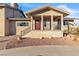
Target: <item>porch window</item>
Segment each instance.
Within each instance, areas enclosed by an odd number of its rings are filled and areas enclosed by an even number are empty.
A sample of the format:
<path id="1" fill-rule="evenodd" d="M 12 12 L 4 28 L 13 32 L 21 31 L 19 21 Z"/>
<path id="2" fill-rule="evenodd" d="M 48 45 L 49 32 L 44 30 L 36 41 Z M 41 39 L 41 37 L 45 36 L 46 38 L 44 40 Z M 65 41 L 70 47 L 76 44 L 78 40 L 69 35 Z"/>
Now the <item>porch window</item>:
<path id="1" fill-rule="evenodd" d="M 43 21 L 43 29 L 46 30 L 51 30 L 51 17 L 49 16 L 44 16 Z"/>
<path id="2" fill-rule="evenodd" d="M 61 30 L 61 17 L 59 16 L 54 16 L 53 26 L 55 27 L 53 27 L 54 29 L 55 30 Z"/>
<path id="3" fill-rule="evenodd" d="M 43 21 L 44 23 L 43 22 L 44 30 L 50 30 L 51 28 L 50 24 L 51 24 L 50 20 L 45 20 Z"/>
<path id="4" fill-rule="evenodd" d="M 64 21 L 64 25 L 68 25 L 68 21 Z"/>
<path id="5" fill-rule="evenodd" d="M 19 22 L 18 21 L 17 26 L 29 26 L 29 23 L 27 22 Z"/>

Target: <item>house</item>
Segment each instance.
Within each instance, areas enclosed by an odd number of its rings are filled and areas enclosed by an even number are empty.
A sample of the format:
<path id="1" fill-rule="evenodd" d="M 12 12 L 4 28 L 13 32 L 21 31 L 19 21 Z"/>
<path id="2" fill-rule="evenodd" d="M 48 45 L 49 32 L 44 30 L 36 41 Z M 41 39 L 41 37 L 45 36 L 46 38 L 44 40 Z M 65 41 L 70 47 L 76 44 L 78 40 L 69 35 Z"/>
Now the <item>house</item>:
<path id="1" fill-rule="evenodd" d="M 75 23 L 79 21 L 79 18 L 64 18 L 64 25 L 68 25 L 68 22 L 74 24 L 74 26 L 78 25 Z"/>
<path id="2" fill-rule="evenodd" d="M 10 6 L 11 5 L 1 4 L 0 6 L 0 10 L 1 14 L 0 12 L 2 18 L 0 19 L 3 21 L 0 21 L 0 25 L 1 23 L 0 28 L 1 28 L 0 31 L 0 36 L 13 35 L 20 35 L 24 37 L 40 38 L 43 37 L 63 37 L 63 27 L 64 17 L 70 14 L 69 13 L 69 12 L 66 11 L 58 8 L 49 6 L 45 6 L 32 10 L 28 12 L 25 12 L 25 15 L 22 10 L 18 9 L 18 5 L 16 4 L 14 4 Z M 27 18 L 25 17 L 26 15 L 27 17 Z"/>
<path id="3" fill-rule="evenodd" d="M 33 38 L 42 37 L 63 37 L 63 20 L 65 16 L 69 15 L 69 12 L 53 7 L 49 6 L 44 6 L 39 8 L 38 8 L 31 11 L 25 13 L 30 19 L 31 17 L 31 23 L 30 21 L 31 25 L 31 29 L 32 31 L 26 35 L 24 36 L 27 37 L 35 37 Z M 36 34 L 36 35 L 35 36 L 35 34 Z"/>
<path id="4" fill-rule="evenodd" d="M 12 35 L 16 34 L 16 29 L 15 22 L 9 20 L 9 18 L 24 18 L 25 16 L 22 10 L 18 9 L 18 7 L 17 3 L 10 4 L 0 3 L 0 36 Z"/>
<path id="5" fill-rule="evenodd" d="M 64 28 L 63 26 L 64 32 L 67 32 L 69 30 L 71 32 L 72 32 L 76 31 L 79 26 L 79 18 L 64 18 Z M 68 29 L 69 26 L 70 29 Z"/>

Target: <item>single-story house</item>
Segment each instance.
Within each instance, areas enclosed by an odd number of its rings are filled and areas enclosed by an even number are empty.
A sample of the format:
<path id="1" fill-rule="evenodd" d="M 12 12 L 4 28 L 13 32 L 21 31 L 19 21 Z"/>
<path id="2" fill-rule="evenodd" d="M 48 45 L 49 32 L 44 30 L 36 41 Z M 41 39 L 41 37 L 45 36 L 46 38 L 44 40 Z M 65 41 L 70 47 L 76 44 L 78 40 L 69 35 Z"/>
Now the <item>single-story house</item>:
<path id="1" fill-rule="evenodd" d="M 0 32 L 0 36 L 13 35 L 20 35 L 24 37 L 26 37 L 39 38 L 44 37 L 63 37 L 63 32 L 64 24 L 63 26 L 64 22 L 64 17 L 68 16 L 70 13 L 67 11 L 57 8 L 52 6 L 53 7 L 49 6 L 45 6 L 29 11 L 24 13 L 20 8 L 19 10 L 17 3 L 12 4 L 14 5 L 10 4 L 12 5 L 2 4 L 0 4 L 0 15 L 1 13 L 0 18 L 1 18 L 0 23 L 0 29 L 1 27 Z"/>

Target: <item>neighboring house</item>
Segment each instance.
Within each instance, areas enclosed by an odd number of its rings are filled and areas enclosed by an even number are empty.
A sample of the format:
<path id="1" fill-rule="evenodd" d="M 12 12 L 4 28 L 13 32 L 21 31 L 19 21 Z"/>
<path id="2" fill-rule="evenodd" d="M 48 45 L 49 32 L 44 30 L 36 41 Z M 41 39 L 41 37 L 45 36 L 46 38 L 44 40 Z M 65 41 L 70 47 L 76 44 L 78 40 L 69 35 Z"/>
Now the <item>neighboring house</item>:
<path id="1" fill-rule="evenodd" d="M 68 23 L 74 27 L 78 27 L 79 26 L 78 22 L 79 24 L 79 18 L 64 18 L 64 28 L 67 28 L 68 27 Z"/>
<path id="2" fill-rule="evenodd" d="M 76 31 L 79 26 L 79 18 L 64 18 L 64 28 L 63 26 L 64 32 L 68 32 L 68 31 L 72 32 Z"/>
<path id="3" fill-rule="evenodd" d="M 79 26 L 77 23 L 78 22 L 79 24 L 79 18 L 64 18 L 64 25 L 68 25 L 68 22 L 71 23 L 75 24 L 73 25 L 75 26 Z"/>
<path id="4" fill-rule="evenodd" d="M 67 21 L 69 22 L 73 22 L 73 20 L 71 20 L 68 18 L 63 18 L 68 15 L 69 15 L 69 12 L 65 11 L 66 10 L 61 10 L 61 9 L 49 6 L 44 6 L 30 11 L 25 13 L 25 16 L 24 14 L 22 10 L 18 9 L 19 6 L 15 3 L 15 4 L 8 5 L 6 4 L 0 4 L 0 19 L 1 17 L 0 24 L 0 29 L 1 27 L 0 32 L 0 36 L 13 35 L 22 35 L 24 37 L 40 38 L 43 37 L 63 37 L 63 33 L 64 27 L 63 29 L 64 25 L 63 25 L 65 21 L 65 25 Z M 25 17 L 26 14 L 27 18 Z"/>
<path id="5" fill-rule="evenodd" d="M 16 26 L 15 22 L 9 20 L 9 18 L 24 18 L 25 17 L 22 11 L 23 10 L 18 9 L 18 7 L 17 3 L 12 4 L 8 5 L 9 4 L 0 3 L 0 36 L 12 35 L 16 35 Z"/>

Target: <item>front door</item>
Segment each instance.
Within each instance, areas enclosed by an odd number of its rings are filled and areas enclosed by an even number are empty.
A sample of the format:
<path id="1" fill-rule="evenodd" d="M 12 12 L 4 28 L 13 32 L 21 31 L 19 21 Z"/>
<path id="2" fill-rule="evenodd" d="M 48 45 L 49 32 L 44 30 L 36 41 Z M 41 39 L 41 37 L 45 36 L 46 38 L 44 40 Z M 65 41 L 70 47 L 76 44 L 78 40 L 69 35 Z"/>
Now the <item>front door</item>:
<path id="1" fill-rule="evenodd" d="M 35 20 L 35 30 L 40 30 L 41 28 L 41 21 L 39 20 Z"/>

